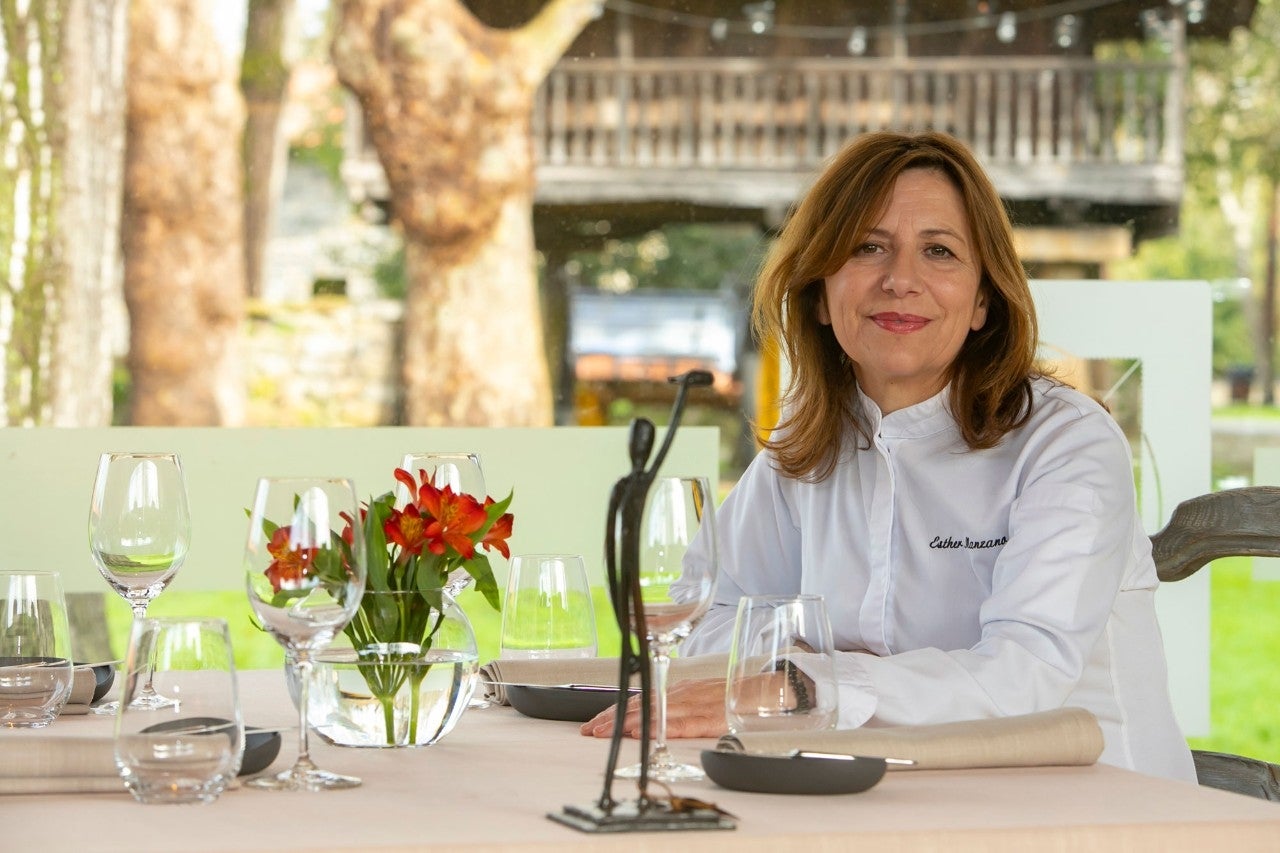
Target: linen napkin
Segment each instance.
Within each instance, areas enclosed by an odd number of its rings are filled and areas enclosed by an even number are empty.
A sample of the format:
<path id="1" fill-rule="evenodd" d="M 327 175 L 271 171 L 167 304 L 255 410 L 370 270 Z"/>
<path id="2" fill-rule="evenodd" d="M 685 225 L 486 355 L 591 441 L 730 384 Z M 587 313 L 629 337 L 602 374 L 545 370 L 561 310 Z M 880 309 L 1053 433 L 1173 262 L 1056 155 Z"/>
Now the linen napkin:
<path id="1" fill-rule="evenodd" d="M 0 737 L 0 794 L 79 793 L 114 792 L 122 793 L 126 791 L 115 760 L 113 739 L 103 737 L 63 737 L 33 734 L 29 736 Z"/>
<path id="2" fill-rule="evenodd" d="M 96 688 L 96 679 L 92 667 L 83 665 L 72 667 L 72 687 L 70 695 L 60 714 L 87 714 Z M 52 694 L 47 690 L 42 691 L 32 687 L 19 686 L 6 686 L 0 699 L 7 702 L 43 704 L 49 700 Z"/>
<path id="3" fill-rule="evenodd" d="M 557 659 L 494 659 L 480 668 L 480 676 L 486 698 L 498 704 L 509 704 L 506 695 L 506 685 L 511 684 L 542 686 L 552 686 L 572 684 L 613 685 L 618 683 L 620 660 L 616 657 L 599 658 Z M 726 677 L 728 662 L 728 654 L 715 654 L 672 659 L 668 677 L 671 683 L 688 679 Z"/>
<path id="4" fill-rule="evenodd" d="M 1103 736 L 1094 714 L 1081 708 L 1065 708 L 1023 715 L 928 725 L 893 727 L 865 727 L 856 729 L 803 732 L 745 733 L 721 737 L 720 748 L 759 754 L 784 754 L 796 749 L 863 756 L 911 759 L 916 763 L 909 769 L 944 769 L 1095 764 L 1103 749 Z"/>
<path id="5" fill-rule="evenodd" d="M 97 684 L 96 677 L 91 666 L 80 665 L 73 668 L 73 684 L 71 694 L 61 713 L 63 715 L 81 715 L 89 713 L 90 707 Z"/>

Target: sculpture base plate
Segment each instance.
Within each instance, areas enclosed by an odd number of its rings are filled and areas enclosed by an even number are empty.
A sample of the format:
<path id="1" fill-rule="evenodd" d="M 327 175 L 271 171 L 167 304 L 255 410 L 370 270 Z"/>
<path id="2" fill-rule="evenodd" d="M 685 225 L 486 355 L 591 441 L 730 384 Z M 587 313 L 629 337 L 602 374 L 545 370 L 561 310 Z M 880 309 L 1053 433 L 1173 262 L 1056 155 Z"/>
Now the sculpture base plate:
<path id="1" fill-rule="evenodd" d="M 641 810 L 636 802 L 619 803 L 606 812 L 597 805 L 583 806 L 566 805 L 560 813 L 547 813 L 548 818 L 583 832 L 594 833 L 616 833 L 707 830 L 733 830 L 737 825 L 728 816 L 707 807 L 676 811 L 666 802 L 651 801 L 646 809 Z"/>

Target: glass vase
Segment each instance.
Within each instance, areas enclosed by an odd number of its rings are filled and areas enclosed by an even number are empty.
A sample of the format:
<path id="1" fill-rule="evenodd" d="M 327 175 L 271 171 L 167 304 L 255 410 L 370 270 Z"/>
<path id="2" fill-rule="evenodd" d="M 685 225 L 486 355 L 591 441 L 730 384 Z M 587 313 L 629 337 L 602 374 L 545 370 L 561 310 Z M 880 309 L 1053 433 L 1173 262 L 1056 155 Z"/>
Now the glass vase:
<path id="1" fill-rule="evenodd" d="M 394 624 L 398 630 L 384 630 L 376 641 L 368 641 L 369 631 L 358 632 L 363 640 L 356 644 L 345 634 L 329 649 L 314 656 L 308 712 L 312 730 L 328 742 L 340 746 L 383 748 L 428 746 L 449 734 L 465 710 L 477 683 L 478 655 L 474 632 L 464 613 L 447 594 L 442 596 L 443 608 L 429 607 L 418 593 L 366 591 L 361 612 L 353 622 L 376 612 L 406 614 L 405 621 L 413 623 L 413 630 L 405 631 L 400 620 L 373 622 L 385 628 Z M 290 691 L 297 703 L 296 683 L 290 667 Z"/>

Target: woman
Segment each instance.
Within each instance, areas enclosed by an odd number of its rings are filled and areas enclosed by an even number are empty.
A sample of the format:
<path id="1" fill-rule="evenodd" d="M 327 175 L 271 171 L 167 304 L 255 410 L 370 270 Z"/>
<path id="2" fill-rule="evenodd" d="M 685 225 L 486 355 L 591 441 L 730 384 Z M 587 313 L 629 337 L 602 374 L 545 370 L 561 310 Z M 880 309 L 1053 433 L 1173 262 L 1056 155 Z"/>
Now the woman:
<path id="1" fill-rule="evenodd" d="M 1005 210 L 991 182 L 966 148 L 944 134 L 873 133 L 859 138 L 837 156 L 796 209 L 770 251 L 757 285 L 753 319 L 760 339 L 779 339 L 792 372 L 781 423 L 725 502 L 720 514 L 721 568 L 716 604 L 681 648 L 685 655 L 727 650 L 739 596 L 764 593 L 819 593 L 825 595 L 838 650 L 840 726 L 923 724 L 1026 713 L 1065 706 L 1085 707 L 1097 716 L 1105 736 L 1104 762 L 1153 774 L 1195 781 L 1190 754 L 1172 713 L 1154 598 L 1157 580 L 1148 540 L 1138 516 L 1127 440 L 1097 402 L 1037 372 L 1035 310 Z M 672 689 L 668 735 L 713 736 L 725 731 L 722 681 L 683 683 Z M 605 735 L 613 728 L 611 711 L 582 726 L 584 734 Z M 623 723 L 634 735 L 638 715 L 633 711 Z"/>

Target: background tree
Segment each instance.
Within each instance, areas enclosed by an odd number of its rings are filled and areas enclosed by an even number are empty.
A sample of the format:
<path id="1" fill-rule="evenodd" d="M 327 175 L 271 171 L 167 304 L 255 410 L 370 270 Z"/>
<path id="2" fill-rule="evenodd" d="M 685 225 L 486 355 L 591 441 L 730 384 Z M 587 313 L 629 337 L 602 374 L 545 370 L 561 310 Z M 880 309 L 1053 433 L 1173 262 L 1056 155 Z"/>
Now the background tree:
<path id="1" fill-rule="evenodd" d="M 540 426 L 552 423 L 550 378 L 543 345 L 532 224 L 534 173 L 531 122 L 534 96 L 542 80 L 580 31 L 598 12 L 597 0 L 550 0 L 530 22 L 515 30 L 496 30 L 483 25 L 457 0 L 340 0 L 332 52 L 340 80 L 359 98 L 366 128 L 389 180 L 391 214 L 403 232 L 407 287 L 404 324 L 403 367 L 406 421 L 418 425 Z"/>
<path id="2" fill-rule="evenodd" d="M 1280 106 L 1274 95 L 1280 88 L 1280 0 L 1259 0 L 1249 29 L 1238 28 L 1227 42 L 1200 41 L 1193 46 L 1188 98 L 1187 144 L 1189 188 L 1209 198 L 1215 198 L 1229 228 L 1236 275 L 1255 281 L 1258 300 L 1255 340 L 1257 375 L 1266 404 L 1274 403 L 1275 360 L 1277 207 L 1280 203 Z M 1201 226 L 1195 220 L 1182 222 L 1184 232 Z"/>
<path id="3" fill-rule="evenodd" d="M 267 247 L 272 233 L 273 212 L 283 184 L 287 147 L 280 129 L 280 119 L 292 69 L 291 35 L 296 9 L 295 0 L 248 0 L 245 41 L 240 74 L 240 87 L 245 99 L 246 115 L 243 137 L 243 155 L 245 182 L 244 244 L 246 289 L 249 296 L 260 296 Z"/>
<path id="4" fill-rule="evenodd" d="M 125 297 L 132 323 L 128 361 L 132 381 L 131 422 L 140 425 L 238 425 L 243 417 L 245 391 L 237 353 L 244 299 L 242 175 L 240 148 L 244 107 L 236 82 L 236 69 L 217 40 L 210 16 L 214 0 L 133 0 L 129 7 L 130 36 L 125 184 L 122 238 L 125 262 Z"/>
<path id="5" fill-rule="evenodd" d="M 3 390 L 0 425 L 102 426 L 111 423 L 112 331 L 121 327 L 118 231 L 124 127 L 124 90 L 121 82 L 126 42 L 125 0 L 32 0 L 28 3 L 0 2 L 0 86 L 5 93 L 0 102 L 0 341 Z"/>

